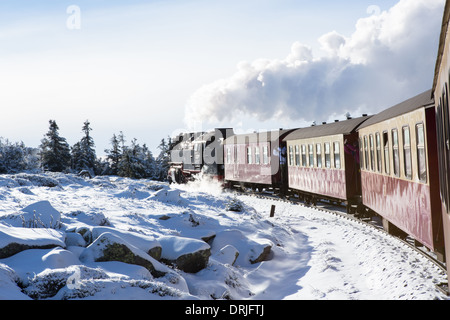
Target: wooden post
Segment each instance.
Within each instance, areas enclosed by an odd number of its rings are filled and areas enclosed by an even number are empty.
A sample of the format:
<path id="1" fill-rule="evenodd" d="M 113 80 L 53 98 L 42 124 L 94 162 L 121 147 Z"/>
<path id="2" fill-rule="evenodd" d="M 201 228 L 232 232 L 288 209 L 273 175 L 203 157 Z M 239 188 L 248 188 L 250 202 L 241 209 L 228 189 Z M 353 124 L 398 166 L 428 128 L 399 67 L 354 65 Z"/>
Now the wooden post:
<path id="1" fill-rule="evenodd" d="M 274 217 L 275 211 L 275 205 L 273 205 L 271 206 L 270 217 Z"/>

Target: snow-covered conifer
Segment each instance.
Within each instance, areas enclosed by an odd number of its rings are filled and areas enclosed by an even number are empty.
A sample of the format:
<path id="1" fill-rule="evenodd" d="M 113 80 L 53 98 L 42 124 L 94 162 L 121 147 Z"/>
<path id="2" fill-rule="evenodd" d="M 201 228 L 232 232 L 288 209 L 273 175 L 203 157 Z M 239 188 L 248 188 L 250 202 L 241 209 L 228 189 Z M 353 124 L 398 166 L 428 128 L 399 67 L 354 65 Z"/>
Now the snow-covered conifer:
<path id="1" fill-rule="evenodd" d="M 90 121 L 86 120 L 83 125 L 82 130 L 84 134 L 80 141 L 75 144 L 72 148 L 72 168 L 78 172 L 82 170 L 87 170 L 93 175 L 95 174 L 96 160 L 95 144 L 93 138 L 89 135 L 92 130 L 90 126 Z"/>
<path id="2" fill-rule="evenodd" d="M 46 170 L 54 172 L 61 172 L 69 168 L 71 159 L 69 146 L 65 138 L 59 136 L 59 128 L 55 120 L 49 120 L 49 130 L 41 141 L 40 150 L 41 166 Z"/>

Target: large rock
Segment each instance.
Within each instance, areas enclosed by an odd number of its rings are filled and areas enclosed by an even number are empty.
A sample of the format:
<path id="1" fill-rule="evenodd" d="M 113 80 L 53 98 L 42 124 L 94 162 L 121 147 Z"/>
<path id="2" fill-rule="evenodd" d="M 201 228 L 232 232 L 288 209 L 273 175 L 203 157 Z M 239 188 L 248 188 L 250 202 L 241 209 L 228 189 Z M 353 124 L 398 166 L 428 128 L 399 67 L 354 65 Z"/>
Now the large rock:
<path id="1" fill-rule="evenodd" d="M 190 273 L 195 273 L 203 269 L 207 266 L 211 253 L 209 245 L 203 241 L 195 239 L 173 236 L 165 236 L 158 239 L 162 247 L 162 253 L 161 260 L 174 265 L 181 270 Z"/>
<path id="2" fill-rule="evenodd" d="M 164 188 L 159 190 L 149 197 L 148 198 L 149 200 L 153 200 L 165 203 L 181 204 L 183 202 L 183 198 L 181 196 L 182 191 L 180 190 Z"/>
<path id="3" fill-rule="evenodd" d="M 85 249 L 80 256 L 80 260 L 84 262 L 93 261 L 99 262 L 110 261 L 116 261 L 143 266 L 155 277 L 160 277 L 165 275 L 169 270 L 145 252 L 133 245 L 117 235 L 109 232 L 105 232 L 99 236 L 96 240 Z"/>
<path id="4" fill-rule="evenodd" d="M 36 202 L 29 205 L 17 212 L 2 216 L 1 219 L 7 224 L 14 227 L 39 228 L 45 228 L 60 229 L 62 225 L 61 222 L 61 216 L 60 212 L 55 209 L 50 203 L 51 202 L 45 200 Z"/>
<path id="5" fill-rule="evenodd" d="M 60 212 L 53 208 L 49 201 L 44 200 L 32 204 L 28 206 L 21 210 L 23 218 L 25 224 L 30 224 L 24 227 L 45 228 L 59 228 L 61 223 L 61 216 Z"/>
<path id="6" fill-rule="evenodd" d="M 227 246 L 231 246 L 238 251 L 238 258 L 232 263 L 240 266 L 244 266 L 250 264 L 254 264 L 268 259 L 271 251 L 272 244 L 268 243 L 259 243 L 248 238 L 244 234 L 238 230 L 227 230 L 218 233 L 214 239 L 212 245 L 212 251 L 214 255 L 220 257 L 219 252 L 223 251 Z"/>
<path id="7" fill-rule="evenodd" d="M 53 229 L 33 228 L 22 228 L 5 226 L 0 224 L 0 259 L 6 258 L 27 249 L 47 249 L 57 247 L 65 247 L 65 233 Z"/>
<path id="8" fill-rule="evenodd" d="M 153 258 L 160 261 L 162 248 L 161 245 L 154 237 L 134 232 L 122 230 L 110 227 L 93 227 L 91 231 L 92 238 L 94 239 L 98 238 L 102 233 L 109 232 L 118 236 L 129 243 L 145 252 Z"/>
<path id="9" fill-rule="evenodd" d="M 228 264 L 233 266 L 235 263 L 239 255 L 239 252 L 234 246 L 230 245 L 226 245 L 226 246 L 222 248 L 218 251 L 212 256 L 212 259 L 223 264 Z"/>

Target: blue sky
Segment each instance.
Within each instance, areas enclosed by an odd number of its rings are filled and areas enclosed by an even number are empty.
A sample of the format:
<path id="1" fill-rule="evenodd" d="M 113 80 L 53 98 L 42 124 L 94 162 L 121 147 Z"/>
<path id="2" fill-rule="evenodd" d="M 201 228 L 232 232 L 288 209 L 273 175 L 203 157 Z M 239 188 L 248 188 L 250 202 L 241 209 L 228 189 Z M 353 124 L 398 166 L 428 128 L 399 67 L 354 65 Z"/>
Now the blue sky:
<path id="1" fill-rule="evenodd" d="M 236 72 L 237 65 L 243 61 L 252 62 L 262 58 L 273 61 L 286 59 L 295 41 L 309 46 L 316 60 L 328 55 L 317 39 L 332 31 L 349 38 L 354 34 L 357 20 L 389 10 L 399 1 L 308 1 L 304 0 L 194 1 L 155 1 L 121 0 L 49 1 L 1 0 L 0 6 L 0 103 L 3 114 L 0 118 L 0 135 L 13 141 L 24 141 L 27 146 L 38 146 L 48 127 L 48 119 L 54 119 L 59 124 L 61 134 L 72 145 L 81 138 L 81 126 L 86 119 L 90 120 L 98 154 L 102 154 L 113 134 L 123 131 L 128 141 L 134 138 L 154 150 L 161 139 L 187 127 L 185 121 L 186 105 L 191 96 L 202 87 L 221 79 L 230 79 Z M 278 122 L 267 118 L 265 124 L 254 122 L 255 113 L 249 112 L 240 118 L 239 127 L 244 130 L 260 125 L 286 126 L 313 120 L 297 118 Z M 72 17 L 66 11 L 71 4 L 80 8 L 80 29 L 70 30 L 65 23 Z M 205 127 L 218 125 L 232 127 L 237 124 L 236 119 L 231 118 L 225 121 L 205 123 Z M 435 10 L 437 21 L 443 17 L 439 10 Z M 434 36 L 438 37 L 440 30 L 435 30 Z M 438 47 L 429 49 L 434 54 Z"/>

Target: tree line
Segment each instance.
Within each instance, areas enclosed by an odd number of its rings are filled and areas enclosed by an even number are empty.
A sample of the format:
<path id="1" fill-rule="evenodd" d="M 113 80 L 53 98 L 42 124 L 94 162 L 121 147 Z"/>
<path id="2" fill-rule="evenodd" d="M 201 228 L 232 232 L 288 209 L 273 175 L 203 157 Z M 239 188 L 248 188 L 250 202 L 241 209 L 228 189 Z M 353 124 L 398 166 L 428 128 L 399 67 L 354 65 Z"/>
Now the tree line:
<path id="1" fill-rule="evenodd" d="M 106 158 L 100 158 L 96 156 L 94 140 L 90 133 L 92 129 L 88 120 L 84 122 L 82 129 L 83 137 L 70 148 L 65 138 L 59 135 L 59 128 L 55 120 L 49 120 L 49 130 L 44 136 L 39 147 L 35 148 L 26 147 L 23 142 L 19 143 L 12 143 L 8 140 L 0 137 L 0 173 L 15 173 L 27 171 L 35 172 L 42 171 L 79 173 L 84 172 L 92 176 L 97 175 L 116 175 L 124 177 L 153 179 L 162 181 L 166 179 L 170 156 L 169 154 L 170 138 L 168 140 L 162 139 L 158 148 L 160 152 L 156 158 L 145 144 L 141 145 L 134 138 L 128 146 L 124 135 L 121 131 L 118 135 L 114 134 L 110 141 L 111 148 L 105 150 Z"/>

